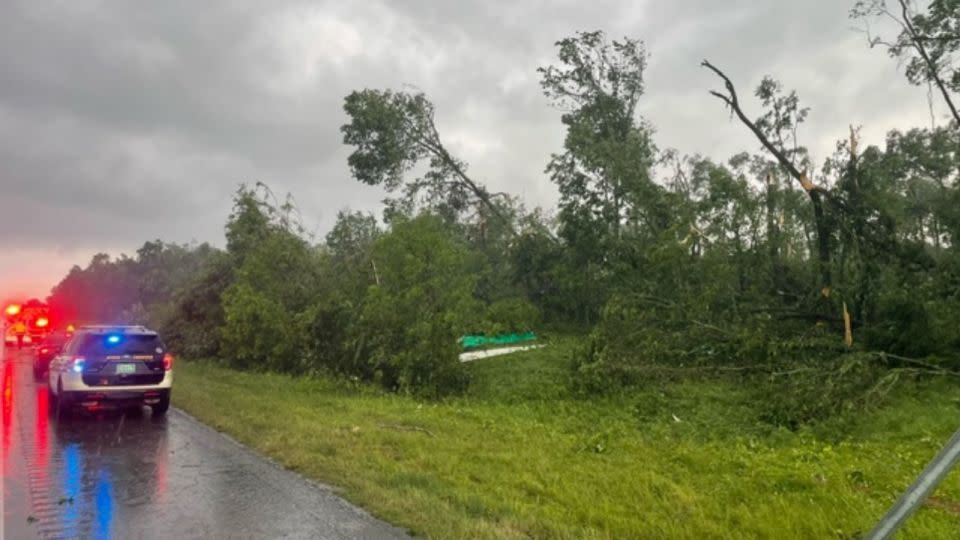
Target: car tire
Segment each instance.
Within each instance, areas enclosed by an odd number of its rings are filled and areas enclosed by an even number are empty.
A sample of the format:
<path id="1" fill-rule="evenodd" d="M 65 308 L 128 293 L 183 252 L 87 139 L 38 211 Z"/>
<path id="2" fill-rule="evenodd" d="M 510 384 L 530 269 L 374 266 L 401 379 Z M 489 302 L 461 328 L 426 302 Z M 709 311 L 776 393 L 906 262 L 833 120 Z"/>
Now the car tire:
<path id="1" fill-rule="evenodd" d="M 153 417 L 159 417 L 165 415 L 168 410 L 170 406 L 170 391 L 168 390 L 161 393 L 159 403 L 151 406 Z"/>

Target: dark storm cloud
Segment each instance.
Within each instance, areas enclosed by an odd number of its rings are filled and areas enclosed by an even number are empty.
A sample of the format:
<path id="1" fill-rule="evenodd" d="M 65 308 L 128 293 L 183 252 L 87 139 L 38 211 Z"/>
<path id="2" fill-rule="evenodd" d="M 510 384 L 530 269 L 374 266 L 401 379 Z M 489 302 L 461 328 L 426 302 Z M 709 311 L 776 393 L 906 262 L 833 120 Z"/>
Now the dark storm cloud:
<path id="1" fill-rule="evenodd" d="M 605 29 L 612 38 L 627 35 L 644 39 L 652 56 L 647 76 L 648 90 L 639 111 L 657 127 L 657 145 L 723 158 L 758 146 L 706 91 L 718 82 L 697 65 L 704 56 L 726 69 L 746 97 L 765 73 L 778 77 L 814 109 L 801 137 L 822 159 L 849 124 L 865 124 L 865 133 L 876 142 L 888 128 L 928 122 L 924 91 L 907 86 L 893 63 L 851 29 L 845 0 L 788 1 L 714 0 L 485 1 L 307 2 L 175 1 L 139 2 L 7 0 L 0 23 L 0 245 L 40 256 L 47 251 L 61 265 L 72 256 L 82 264 L 92 251 L 130 251 L 147 238 L 219 242 L 231 195 L 239 182 L 267 181 L 278 193 L 293 192 L 310 226 L 322 234 L 342 206 L 374 210 L 383 193 L 350 180 L 340 135 L 342 97 L 355 88 L 417 86 L 436 102 L 440 129 L 449 146 L 470 163 L 472 173 L 495 189 L 512 191 L 534 204 L 552 205 L 556 192 L 542 174 L 550 153 L 559 150 L 563 135 L 558 114 L 541 95 L 535 68 L 553 61 L 555 41 L 578 30 Z"/>
<path id="2" fill-rule="evenodd" d="M 240 47 L 253 21 L 225 9 L 216 17 L 209 10 L 196 10 L 196 4 L 178 6 L 172 2 L 151 4 L 148 14 L 131 8 L 134 3 L 124 3 L 98 9 L 37 9 L 37 2 L 29 2 L 14 10 L 13 16 L 5 18 L 3 69 L 0 73 L 5 105 L 22 110 L 65 115 L 118 132 L 134 134 L 172 132 L 205 146 L 225 146 L 243 149 L 252 145 L 253 130 L 274 118 L 269 111 L 270 102 L 264 102 L 247 79 Z"/>

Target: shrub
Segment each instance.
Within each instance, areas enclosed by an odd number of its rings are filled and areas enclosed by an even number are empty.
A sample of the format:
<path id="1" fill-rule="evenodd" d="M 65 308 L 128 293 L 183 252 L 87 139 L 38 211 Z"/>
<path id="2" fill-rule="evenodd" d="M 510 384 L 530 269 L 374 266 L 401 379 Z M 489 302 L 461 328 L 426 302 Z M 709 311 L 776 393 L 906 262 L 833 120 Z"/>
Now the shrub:
<path id="1" fill-rule="evenodd" d="M 350 346 L 354 357 L 365 361 L 373 378 L 388 388 L 432 395 L 441 395 L 462 390 L 466 383 L 466 374 L 458 358 L 457 338 L 479 318 L 480 306 L 472 295 L 476 279 L 466 269 L 467 249 L 452 237 L 439 218 L 425 215 L 412 220 L 395 224 L 392 230 L 377 240 L 371 253 L 379 271 L 379 284 L 371 286 L 364 297 L 358 320 L 351 327 Z"/>
<path id="2" fill-rule="evenodd" d="M 928 355 L 936 351 L 937 344 L 942 343 L 935 334 L 933 322 L 923 302 L 902 294 L 881 299 L 877 315 L 878 320 L 867 328 L 866 338 L 871 348 L 902 355 L 919 357 Z"/>
<path id="3" fill-rule="evenodd" d="M 293 371 L 294 362 L 291 349 L 289 315 L 282 305 L 275 299 L 255 290 L 247 284 L 241 283 L 233 285 L 223 295 L 225 321 L 221 329 L 222 356 L 224 361 L 233 367 L 241 369 L 272 369 L 282 371 Z"/>
<path id="4" fill-rule="evenodd" d="M 484 330 L 487 334 L 494 335 L 504 333 L 516 333 L 534 331 L 540 321 L 540 312 L 532 303 L 522 298 L 509 298 L 496 301 L 487 307 Z"/>
<path id="5" fill-rule="evenodd" d="M 212 358 L 218 356 L 220 351 L 220 329 L 224 322 L 224 312 L 222 302 L 222 294 L 233 281 L 235 272 L 228 257 L 219 252 L 207 262 L 199 276 L 195 278 L 177 295 L 170 315 L 160 320 L 158 326 L 163 333 L 169 347 L 182 355 L 193 358 Z"/>

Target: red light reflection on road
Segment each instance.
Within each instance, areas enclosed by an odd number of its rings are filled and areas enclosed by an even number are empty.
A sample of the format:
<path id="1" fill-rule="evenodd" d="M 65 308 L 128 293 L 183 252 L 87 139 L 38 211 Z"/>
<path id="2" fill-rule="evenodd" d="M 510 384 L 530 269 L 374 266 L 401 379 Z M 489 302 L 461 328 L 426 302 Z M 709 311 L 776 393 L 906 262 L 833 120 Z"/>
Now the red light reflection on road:
<path id="1" fill-rule="evenodd" d="M 36 398 L 37 409 L 35 417 L 35 427 L 34 429 L 36 466 L 39 473 L 42 485 L 46 485 L 46 480 L 48 457 L 48 424 L 49 420 L 48 413 L 48 394 L 45 387 L 37 386 L 35 400 Z"/>
<path id="2" fill-rule="evenodd" d="M 13 397 L 14 371 L 13 362 L 7 359 L 4 364 L 3 370 L 2 389 L 3 451 L 3 472 L 5 477 L 8 473 L 9 467 L 9 455 L 13 418 Z"/>

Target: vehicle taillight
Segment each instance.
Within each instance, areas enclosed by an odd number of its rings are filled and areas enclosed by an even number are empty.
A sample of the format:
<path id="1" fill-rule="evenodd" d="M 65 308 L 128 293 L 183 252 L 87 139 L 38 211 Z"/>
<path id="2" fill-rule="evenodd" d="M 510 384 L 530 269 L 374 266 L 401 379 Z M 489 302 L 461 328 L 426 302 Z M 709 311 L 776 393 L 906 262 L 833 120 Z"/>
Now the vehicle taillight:
<path id="1" fill-rule="evenodd" d="M 71 370 L 77 373 L 82 373 L 85 363 L 85 358 L 81 357 L 77 357 L 72 361 L 72 365 Z"/>
<path id="2" fill-rule="evenodd" d="M 35 322 L 35 326 L 39 328 L 43 328 L 47 326 L 49 324 L 49 320 L 45 317 L 39 317 Z"/>
<path id="3" fill-rule="evenodd" d="M 172 369 L 174 358 L 170 353 L 166 353 L 163 358 L 163 366 L 165 371 L 168 371 Z"/>
<path id="4" fill-rule="evenodd" d="M 40 349 L 40 353 L 45 354 L 49 352 L 49 349 L 45 347 L 43 347 Z"/>

